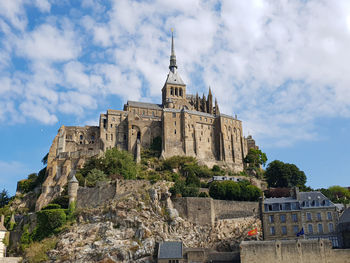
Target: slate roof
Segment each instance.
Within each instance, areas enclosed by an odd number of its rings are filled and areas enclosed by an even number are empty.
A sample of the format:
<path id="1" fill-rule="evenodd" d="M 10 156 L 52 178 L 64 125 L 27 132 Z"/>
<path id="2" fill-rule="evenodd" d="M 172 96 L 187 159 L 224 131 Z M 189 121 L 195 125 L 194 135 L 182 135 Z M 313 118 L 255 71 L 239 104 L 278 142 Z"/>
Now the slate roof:
<path id="1" fill-rule="evenodd" d="M 296 199 L 293 197 L 289 197 L 271 198 L 267 198 L 264 200 L 264 204 L 269 204 L 280 203 L 280 204 L 284 203 L 288 203 L 299 202 L 300 204 L 304 201 L 311 201 L 316 200 L 320 201 L 329 200 L 329 205 L 327 205 L 327 207 L 331 206 L 332 207 L 336 206 L 325 196 L 320 192 L 318 191 L 314 191 L 312 192 L 299 192 L 298 199 Z M 309 206 L 305 208 L 310 208 Z M 319 207 L 321 206 L 317 206 L 315 207 Z"/>
<path id="2" fill-rule="evenodd" d="M 346 209 L 340 217 L 339 220 L 339 224 L 344 223 L 350 223 L 350 207 Z"/>
<path id="3" fill-rule="evenodd" d="M 158 258 L 159 259 L 182 259 L 183 257 L 183 251 L 182 242 L 170 241 L 167 241 L 163 242 L 159 245 Z"/>
<path id="4" fill-rule="evenodd" d="M 267 198 L 264 200 L 264 204 L 283 203 L 297 202 L 297 200 L 292 197 L 281 197 L 279 198 Z"/>
<path id="5" fill-rule="evenodd" d="M 162 109 L 162 105 L 160 104 L 147 103 L 141 102 L 131 101 L 127 101 L 127 105 L 131 106 L 132 107 L 148 108 L 149 109 L 161 110 Z"/>
<path id="6" fill-rule="evenodd" d="M 321 192 L 317 191 L 312 191 L 314 192 L 300 192 L 299 195 L 299 201 L 305 201 L 314 200 L 318 200 L 322 201 L 324 200 L 328 200 L 328 198 L 324 196 Z"/>
<path id="7" fill-rule="evenodd" d="M 166 82 L 167 83 L 172 84 L 181 85 L 185 86 L 185 84 L 176 70 L 173 72 L 170 70 L 167 77 Z"/>

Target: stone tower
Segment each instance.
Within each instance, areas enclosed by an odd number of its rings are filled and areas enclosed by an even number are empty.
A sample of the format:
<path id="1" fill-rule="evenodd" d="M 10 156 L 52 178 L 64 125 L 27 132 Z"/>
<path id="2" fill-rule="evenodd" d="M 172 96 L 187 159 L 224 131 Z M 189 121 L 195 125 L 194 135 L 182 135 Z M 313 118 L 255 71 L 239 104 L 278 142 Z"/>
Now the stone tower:
<path id="1" fill-rule="evenodd" d="M 170 59 L 169 72 L 165 83 L 162 89 L 162 104 L 167 108 L 171 108 L 177 105 L 182 105 L 186 103 L 186 86 L 182 79 L 177 71 L 176 57 L 174 47 L 174 40 L 173 33 L 172 31 L 171 52 Z"/>
<path id="2" fill-rule="evenodd" d="M 74 202 L 76 202 L 77 198 L 78 189 L 79 187 L 79 183 L 75 176 L 75 171 L 71 171 L 71 178 L 69 179 L 68 186 L 69 206 L 70 205 Z"/>

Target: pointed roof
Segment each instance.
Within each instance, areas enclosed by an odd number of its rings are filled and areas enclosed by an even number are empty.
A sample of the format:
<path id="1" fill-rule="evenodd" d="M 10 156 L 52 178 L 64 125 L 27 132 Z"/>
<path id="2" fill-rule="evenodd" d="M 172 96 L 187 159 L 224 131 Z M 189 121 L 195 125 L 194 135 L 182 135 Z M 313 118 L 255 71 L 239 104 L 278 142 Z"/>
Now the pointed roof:
<path id="1" fill-rule="evenodd" d="M 185 86 L 185 84 L 180 76 L 177 71 L 173 72 L 170 70 L 167 77 L 166 82 L 167 83 L 172 84 L 181 85 Z"/>
<path id="2" fill-rule="evenodd" d="M 170 63 L 169 67 L 170 71 L 175 72 L 177 68 L 176 61 L 176 57 L 174 47 L 173 28 L 172 30 L 172 37 L 171 48 Z"/>
<path id="3" fill-rule="evenodd" d="M 174 41 L 173 30 L 172 31 L 171 52 L 170 58 L 169 73 L 166 80 L 166 84 L 168 83 L 170 84 L 181 85 L 185 86 L 185 84 L 180 76 L 177 71 L 176 58 L 174 45 Z"/>

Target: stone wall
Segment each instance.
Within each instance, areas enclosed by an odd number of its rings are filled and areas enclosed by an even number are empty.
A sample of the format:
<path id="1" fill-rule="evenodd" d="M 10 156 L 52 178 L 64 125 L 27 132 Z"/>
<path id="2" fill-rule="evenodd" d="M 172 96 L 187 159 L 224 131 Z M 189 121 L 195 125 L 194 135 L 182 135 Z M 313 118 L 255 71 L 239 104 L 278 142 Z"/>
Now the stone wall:
<path id="1" fill-rule="evenodd" d="M 236 218 L 240 218 L 258 215 L 258 202 L 248 202 L 219 200 L 215 200 L 211 198 L 204 198 L 186 197 L 184 198 L 177 198 L 174 202 L 174 206 L 178 211 L 180 216 L 194 223 L 197 223 L 203 225 L 207 224 L 212 225 L 216 220 Z"/>
<path id="2" fill-rule="evenodd" d="M 330 240 L 285 240 L 283 241 L 243 241 L 240 246 L 240 251 L 241 263 L 288 263 L 292 262 L 309 263 L 350 263 L 350 250 L 333 249 Z"/>
<path id="3" fill-rule="evenodd" d="M 94 207 L 101 205 L 109 200 L 113 199 L 115 197 L 117 190 L 117 182 L 100 182 L 97 186 L 93 188 L 83 187 L 79 187 L 77 197 L 77 208 Z"/>
<path id="4" fill-rule="evenodd" d="M 104 204 L 106 202 L 115 198 L 121 197 L 126 194 L 130 193 L 135 192 L 146 187 L 150 185 L 150 181 L 140 180 L 119 180 L 111 182 L 99 182 L 96 187 L 91 188 L 85 187 L 79 187 L 77 195 L 77 208 L 84 208 L 91 207 L 89 208 L 97 207 Z"/>
<path id="5" fill-rule="evenodd" d="M 20 257 L 6 257 L 4 258 L 0 258 L 0 263 L 15 263 L 22 262 L 22 258 Z"/>
<path id="6" fill-rule="evenodd" d="M 235 201 L 219 200 L 213 200 L 214 207 L 215 213 L 215 218 L 218 219 L 239 218 L 258 215 L 258 202 Z"/>

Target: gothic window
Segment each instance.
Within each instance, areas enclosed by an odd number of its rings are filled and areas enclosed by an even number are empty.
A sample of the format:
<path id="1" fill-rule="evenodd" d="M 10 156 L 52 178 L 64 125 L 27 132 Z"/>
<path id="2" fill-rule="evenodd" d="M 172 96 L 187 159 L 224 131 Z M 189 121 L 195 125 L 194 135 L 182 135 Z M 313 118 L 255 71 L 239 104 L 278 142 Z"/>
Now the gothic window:
<path id="1" fill-rule="evenodd" d="M 171 95 L 174 95 L 174 89 L 175 88 L 171 87 L 170 92 Z"/>
<path id="2" fill-rule="evenodd" d="M 183 92 L 181 87 L 179 90 L 179 96 L 182 97 L 183 96 Z"/>
<path id="3" fill-rule="evenodd" d="M 83 135 L 80 135 L 80 140 L 83 140 Z"/>
<path id="4" fill-rule="evenodd" d="M 174 134 L 176 134 L 176 128 L 174 131 Z"/>
<path id="5" fill-rule="evenodd" d="M 178 96 L 178 88 L 175 88 L 175 96 Z"/>
<path id="6" fill-rule="evenodd" d="M 93 135 L 91 135 L 91 140 L 94 140 L 95 138 L 95 136 Z"/>
<path id="7" fill-rule="evenodd" d="M 111 134 L 111 141 L 113 141 L 113 134 Z"/>

